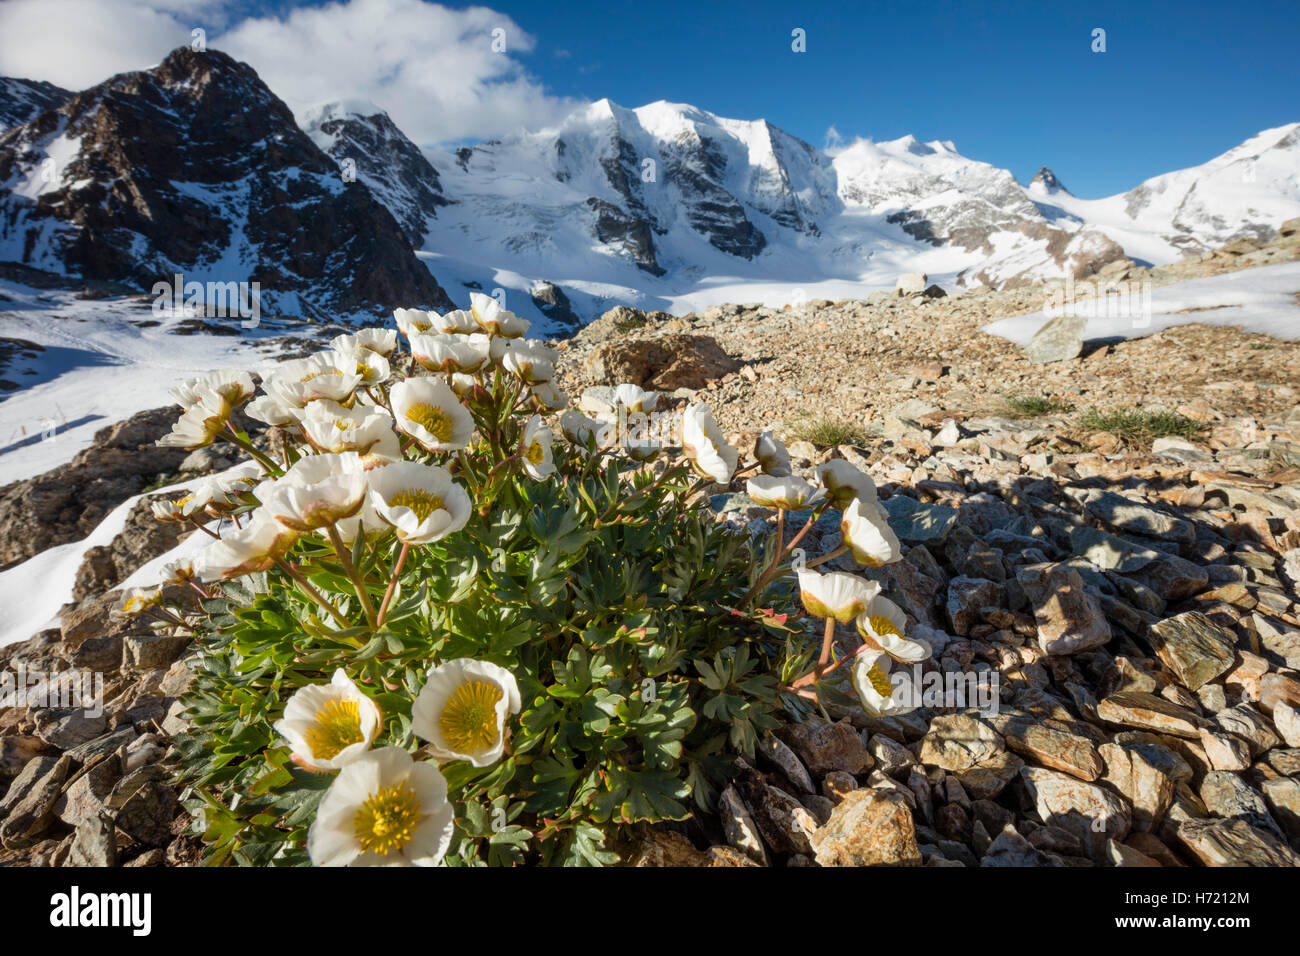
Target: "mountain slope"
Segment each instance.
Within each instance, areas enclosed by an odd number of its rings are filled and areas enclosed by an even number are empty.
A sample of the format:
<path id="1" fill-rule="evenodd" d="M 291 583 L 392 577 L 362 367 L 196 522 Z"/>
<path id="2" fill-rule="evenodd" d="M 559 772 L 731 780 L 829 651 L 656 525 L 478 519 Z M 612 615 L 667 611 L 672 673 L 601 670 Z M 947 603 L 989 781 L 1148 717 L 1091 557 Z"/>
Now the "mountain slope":
<path id="1" fill-rule="evenodd" d="M 54 109 L 68 100 L 73 94 L 69 91 L 44 81 L 36 81 L 11 77 L 0 77 L 0 132 L 26 122 L 47 109 Z"/>
<path id="2" fill-rule="evenodd" d="M 181 272 L 187 282 L 260 282 L 262 310 L 320 319 L 380 314 L 399 304 L 450 308 L 446 294 L 416 258 L 397 222 L 363 185 L 342 181 L 336 164 L 298 128 L 289 109 L 268 90 L 251 68 L 215 51 L 200 53 L 182 47 L 152 70 L 118 75 L 0 137 L 0 259 L 89 280 L 105 280 L 144 290 Z"/>
<path id="3" fill-rule="evenodd" d="M 418 147 L 408 139 L 383 110 L 369 103 L 330 103 L 308 111 L 300 123 L 316 145 L 340 164 L 350 163 L 355 176 L 397 219 L 412 246 L 420 246 L 439 208 L 450 203 L 443 193 L 438 173 Z"/>
<path id="4" fill-rule="evenodd" d="M 1082 200 L 1035 178 L 1025 192 L 1059 228 L 1074 229 L 1084 227 L 1101 231 L 1123 246 L 1130 257 L 1159 265 L 1188 254 L 1197 254 L 1240 237 L 1267 239 L 1281 222 L 1300 215 L 1300 122 L 1263 131 L 1205 164 L 1156 176 L 1124 193 L 1097 200 Z"/>

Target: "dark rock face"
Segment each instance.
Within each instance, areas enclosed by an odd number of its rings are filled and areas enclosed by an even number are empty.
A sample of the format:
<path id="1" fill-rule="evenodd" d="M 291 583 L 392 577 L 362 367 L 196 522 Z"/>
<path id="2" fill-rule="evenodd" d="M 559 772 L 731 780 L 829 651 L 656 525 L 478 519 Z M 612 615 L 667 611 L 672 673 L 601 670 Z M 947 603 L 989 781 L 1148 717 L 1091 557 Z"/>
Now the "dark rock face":
<path id="1" fill-rule="evenodd" d="M 39 476 L 14 482 L 0 489 L 0 569 L 7 568 L 52 546 L 84 538 L 118 504 L 148 487 L 158 475 L 176 471 L 189 452 L 183 449 L 156 446 L 154 441 L 168 433 L 182 410 L 172 406 L 141 412 L 127 420 L 98 431 L 92 445 L 78 454 L 71 462 Z"/>
<path id="2" fill-rule="evenodd" d="M 768 240 L 749 219 L 741 203 L 724 188 L 722 180 L 726 165 L 725 155 L 719 147 L 707 138 L 695 136 L 675 144 L 666 156 L 669 178 L 682 193 L 690 199 L 686 206 L 685 215 L 692 228 L 720 251 L 750 260 L 764 249 Z"/>
<path id="3" fill-rule="evenodd" d="M 353 162 L 356 176 L 399 222 L 410 246 L 418 247 L 423 244 L 430 218 L 436 218 L 438 209 L 452 202 L 444 195 L 438 173 L 417 146 L 408 139 L 383 111 L 365 115 L 332 108 L 311 118 L 306 129 L 316 144 L 339 163 Z"/>
<path id="4" fill-rule="evenodd" d="M 27 122 L 44 111 L 56 108 L 69 99 L 73 93 L 47 82 L 0 76 L 0 130 L 5 130 Z"/>
<path id="5" fill-rule="evenodd" d="M 630 257 L 640 269 L 656 276 L 664 275 L 665 271 L 656 260 L 652 229 L 646 221 L 629 215 L 613 204 L 595 197 L 589 197 L 586 204 L 596 214 L 593 229 L 598 241 L 605 245 L 611 246 Z"/>
<path id="6" fill-rule="evenodd" d="M 375 315 L 399 305 L 450 309 L 450 300 L 410 249 L 400 226 L 363 184 L 342 182 L 337 165 L 298 128 L 288 107 L 273 95 L 250 67 L 218 52 L 180 48 L 153 70 L 118 75 L 0 137 L 0 181 L 11 191 L 0 195 L 0 239 L 23 264 L 89 279 L 121 281 L 144 290 L 178 272 L 203 280 L 260 282 L 263 310 L 314 318 Z M 53 159 L 53 182 L 45 179 Z"/>
<path id="7" fill-rule="evenodd" d="M 1036 184 L 1040 184 L 1048 193 L 1063 192 L 1067 193 L 1069 192 L 1059 180 L 1050 168 L 1043 166 L 1037 172 L 1031 181 L 1031 185 Z"/>
<path id="8" fill-rule="evenodd" d="M 582 325 L 581 319 L 574 311 L 568 298 L 563 289 L 551 282 L 541 279 L 531 288 L 531 298 L 534 304 L 541 312 L 558 325 L 562 326 L 562 332 L 573 332 Z"/>

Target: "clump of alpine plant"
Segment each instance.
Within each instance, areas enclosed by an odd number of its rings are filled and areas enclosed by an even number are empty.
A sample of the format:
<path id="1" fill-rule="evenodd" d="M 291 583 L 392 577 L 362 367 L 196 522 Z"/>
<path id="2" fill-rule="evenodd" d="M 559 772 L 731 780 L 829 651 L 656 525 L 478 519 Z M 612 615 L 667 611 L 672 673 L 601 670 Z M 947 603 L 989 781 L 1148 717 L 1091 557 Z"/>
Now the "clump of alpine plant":
<path id="1" fill-rule="evenodd" d="M 922 661 L 930 649 L 906 637 L 906 616 L 859 574 L 815 570 L 835 557 L 878 568 L 899 554 L 869 477 L 844 463 L 821 470 L 812 483 L 792 475 L 786 449 L 766 431 L 747 465 L 703 403 L 674 410 L 659 395 L 628 384 L 615 390 L 615 414 L 589 419 L 552 383 L 559 354 L 527 337 L 528 322 L 477 294 L 470 309 L 444 315 L 400 308 L 395 329 L 371 328 L 335 338 L 326 352 L 261 369 L 260 392 L 247 373 L 218 373 L 185 383 L 175 394 L 186 412 L 165 443 L 191 447 L 226 440 L 251 459 L 153 508 L 159 520 L 189 523 L 213 539 L 200 555 L 168 565 L 164 587 L 126 592 L 114 616 L 149 615 L 159 628 L 194 631 L 194 686 L 184 699 L 191 730 L 178 739 L 183 794 L 213 865 L 605 865 L 630 858 L 644 826 L 712 809 L 739 756 L 752 759 L 760 734 L 828 703 L 856 703 L 877 716 L 907 709 L 890 695 L 890 661 Z M 715 520 L 706 496 L 737 481 L 777 515 L 777 535 L 758 541 Z M 809 562 L 797 545 L 831 505 L 843 511 L 843 546 Z M 231 422 L 239 407 L 277 432 L 268 453 Z M 197 609 L 176 599 L 177 588 L 197 591 Z"/>

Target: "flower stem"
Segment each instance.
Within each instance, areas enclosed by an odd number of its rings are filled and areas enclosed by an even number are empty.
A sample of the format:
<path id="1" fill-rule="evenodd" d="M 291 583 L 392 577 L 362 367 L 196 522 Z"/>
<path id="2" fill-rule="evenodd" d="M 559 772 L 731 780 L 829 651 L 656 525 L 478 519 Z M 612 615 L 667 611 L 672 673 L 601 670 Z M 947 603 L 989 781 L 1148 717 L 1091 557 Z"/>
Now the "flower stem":
<path id="1" fill-rule="evenodd" d="M 388 586 L 378 612 L 377 623 L 382 626 L 395 591 L 398 579 L 410 549 L 410 542 L 403 542 L 402 548 L 395 566 Z"/>
<path id="2" fill-rule="evenodd" d="M 254 447 L 251 443 L 239 437 L 228 422 L 226 428 L 221 432 L 220 436 L 242 448 L 263 466 L 271 475 L 278 475 L 282 469 L 269 457 Z"/>
<path id="3" fill-rule="evenodd" d="M 818 558 L 806 563 L 805 568 L 811 568 L 832 560 L 843 554 L 847 553 L 850 549 L 848 545 L 843 545 L 830 552 Z"/>
<path id="4" fill-rule="evenodd" d="M 350 626 L 348 621 L 310 584 L 296 567 L 282 559 L 276 559 L 276 564 L 314 601 L 329 614 L 342 629 Z"/>
<path id="5" fill-rule="evenodd" d="M 347 575 L 351 581 L 364 610 L 368 623 L 372 631 L 379 629 L 374 607 L 364 580 L 359 574 L 351 559 L 351 553 L 342 540 L 337 529 L 334 525 L 329 525 L 326 530 L 337 556 Z"/>

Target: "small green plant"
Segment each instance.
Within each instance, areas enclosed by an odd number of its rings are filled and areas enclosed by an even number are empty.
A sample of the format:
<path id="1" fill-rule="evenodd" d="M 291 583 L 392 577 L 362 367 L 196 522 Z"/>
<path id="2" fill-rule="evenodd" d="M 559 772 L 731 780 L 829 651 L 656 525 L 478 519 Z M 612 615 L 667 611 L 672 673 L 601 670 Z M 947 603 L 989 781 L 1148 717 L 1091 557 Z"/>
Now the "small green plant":
<path id="1" fill-rule="evenodd" d="M 1073 404 L 1065 400 L 1034 395 L 1004 396 L 1008 414 L 1014 417 L 1036 417 L 1056 413 L 1072 412 L 1076 408 Z"/>
<path id="2" fill-rule="evenodd" d="M 1078 418 L 1077 425 L 1084 430 L 1094 432 L 1110 432 L 1130 443 L 1148 441 L 1162 437 L 1192 437 L 1203 429 L 1203 425 L 1176 412 L 1164 411 L 1145 411 L 1129 407 L 1116 408 L 1103 411 L 1090 406 Z"/>
<path id="3" fill-rule="evenodd" d="M 807 441 L 820 448 L 835 447 L 843 444 L 856 445 L 866 445 L 867 437 L 863 428 L 859 425 L 844 419 L 828 416 L 796 418 L 788 427 L 788 433 L 793 440 Z"/>
<path id="4" fill-rule="evenodd" d="M 395 330 L 370 329 L 337 338 L 328 351 L 266 369 L 258 398 L 247 372 L 214 372 L 173 391 L 186 411 L 162 443 L 192 448 L 227 440 L 253 458 L 178 499 L 153 503 L 160 520 L 189 522 L 215 538 L 199 558 L 169 565 L 165 580 L 197 592 L 197 609 L 159 588 L 127 590 L 114 616 L 149 615 L 159 627 L 195 636 L 193 687 L 183 699 L 192 729 L 177 738 L 178 779 L 211 865 L 606 865 L 628 859 L 644 827 L 712 808 L 741 756 L 752 759 L 761 734 L 825 704 L 858 701 L 874 717 L 906 712 L 919 704 L 894 695 L 889 661 L 920 662 L 930 649 L 903 636 L 907 617 L 864 577 L 811 569 L 842 554 L 873 568 L 901 559 L 871 478 L 840 458 L 819 466 L 816 485 L 791 475 L 787 449 L 765 432 L 746 467 L 702 403 L 655 417 L 659 396 L 627 384 L 616 389 L 617 411 L 605 422 L 570 409 L 557 417 L 562 443 L 544 422 L 568 402 L 551 384 L 557 353 L 522 336 L 528 323 L 478 294 L 469 313 L 396 312 L 412 355 L 397 356 Z M 753 537 L 716 521 L 705 492 L 761 465 L 745 489 L 777 515 L 774 535 Z M 830 506 L 842 510 L 842 545 L 811 561 L 798 544 Z M 276 461 L 231 424 L 232 411 L 247 403 L 246 413 L 280 430 Z M 862 647 L 837 657 L 835 623 L 856 624 Z M 785 522 L 810 509 L 786 541 Z"/>

